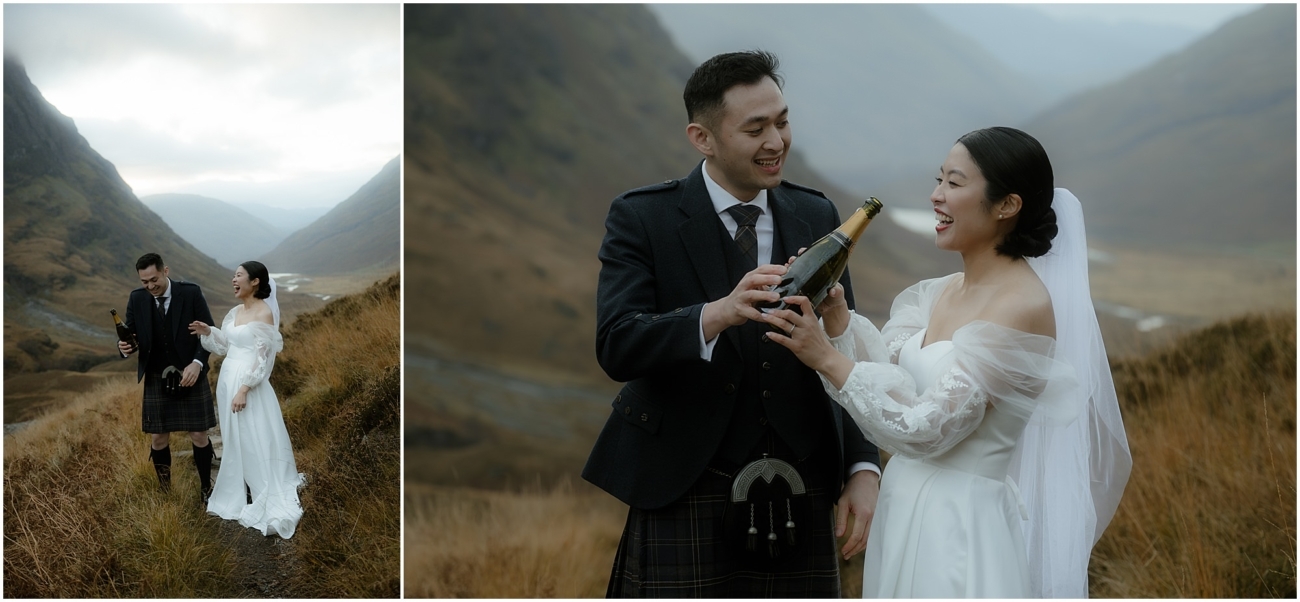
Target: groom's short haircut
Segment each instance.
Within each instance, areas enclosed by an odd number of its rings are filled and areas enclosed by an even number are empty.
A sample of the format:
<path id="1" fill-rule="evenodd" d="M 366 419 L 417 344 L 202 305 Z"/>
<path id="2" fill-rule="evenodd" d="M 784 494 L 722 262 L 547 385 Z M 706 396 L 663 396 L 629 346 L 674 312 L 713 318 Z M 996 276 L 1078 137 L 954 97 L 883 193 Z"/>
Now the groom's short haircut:
<path id="1" fill-rule="evenodd" d="M 697 67 L 688 80 L 683 94 L 683 98 L 690 123 L 698 123 L 710 129 L 715 128 L 724 108 L 724 97 L 727 91 L 738 85 L 754 85 L 766 77 L 771 78 L 779 88 L 783 87 L 783 78 L 778 74 L 779 60 L 773 53 L 757 50 L 719 54 L 709 59 Z"/>
<path id="2" fill-rule="evenodd" d="M 150 266 L 154 266 L 160 272 L 164 269 L 165 265 L 160 255 L 156 253 L 147 253 L 139 258 L 136 262 L 135 265 L 137 272 L 145 269 Z"/>

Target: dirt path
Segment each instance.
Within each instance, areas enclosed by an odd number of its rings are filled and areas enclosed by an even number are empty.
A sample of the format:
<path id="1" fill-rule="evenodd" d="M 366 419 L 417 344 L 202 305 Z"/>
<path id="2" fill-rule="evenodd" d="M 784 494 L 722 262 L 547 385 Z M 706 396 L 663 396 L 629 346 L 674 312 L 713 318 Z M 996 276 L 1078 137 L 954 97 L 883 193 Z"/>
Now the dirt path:
<path id="1" fill-rule="evenodd" d="M 299 571 L 299 561 L 294 540 L 285 540 L 277 536 L 264 536 L 257 530 L 244 527 L 234 520 L 225 520 L 209 515 L 208 520 L 219 522 L 218 531 L 222 545 L 233 552 L 236 565 L 234 573 L 236 596 L 250 598 L 256 597 L 299 598 L 303 595 L 294 591 L 291 577 Z M 212 477 L 214 483 L 219 470 L 222 451 L 220 431 L 218 427 L 212 430 L 211 439 L 215 454 Z"/>

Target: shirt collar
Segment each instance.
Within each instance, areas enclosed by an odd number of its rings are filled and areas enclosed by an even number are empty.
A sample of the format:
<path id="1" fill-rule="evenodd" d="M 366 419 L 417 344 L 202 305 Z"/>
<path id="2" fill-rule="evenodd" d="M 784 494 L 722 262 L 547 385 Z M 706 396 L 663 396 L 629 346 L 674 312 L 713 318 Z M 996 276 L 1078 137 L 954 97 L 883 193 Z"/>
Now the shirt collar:
<path id="1" fill-rule="evenodd" d="M 716 183 L 708 174 L 707 159 L 701 169 L 704 178 L 706 189 L 709 194 L 716 213 L 721 214 L 730 207 L 739 204 L 744 204 L 761 208 L 764 214 L 768 214 L 768 194 L 766 189 L 760 190 L 757 196 L 747 203 L 743 203 L 724 189 L 721 185 Z"/>

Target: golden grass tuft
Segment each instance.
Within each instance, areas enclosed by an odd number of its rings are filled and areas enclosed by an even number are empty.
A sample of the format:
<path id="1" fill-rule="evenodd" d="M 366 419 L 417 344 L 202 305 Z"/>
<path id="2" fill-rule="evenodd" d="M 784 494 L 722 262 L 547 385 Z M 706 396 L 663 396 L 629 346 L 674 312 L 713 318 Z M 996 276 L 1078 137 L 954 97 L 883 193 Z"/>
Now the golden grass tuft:
<path id="1" fill-rule="evenodd" d="M 112 379 L 75 399 L 67 408 L 43 417 L 5 441 L 4 500 L 4 592 L 7 597 L 186 597 L 228 595 L 233 559 L 219 543 L 214 523 L 204 523 L 197 500 L 198 480 L 187 459 L 174 457 L 173 489 L 167 494 L 158 493 L 156 476 L 148 456 L 148 437 L 139 431 L 140 390 L 132 375 Z M 173 437 L 173 452 L 189 445 L 185 436 Z"/>
<path id="2" fill-rule="evenodd" d="M 627 510 L 625 506 L 601 492 L 578 493 L 565 481 L 548 491 L 538 490 L 510 492 L 408 485 L 406 495 L 406 597 L 471 597 L 480 598 L 541 597 L 603 597 Z"/>
<path id="3" fill-rule="evenodd" d="M 1115 363 L 1113 370 L 1134 462 L 1133 472 L 1115 518 L 1095 549 L 1090 567 L 1092 597 L 1294 597 L 1296 593 L 1296 379 L 1296 319 L 1294 314 L 1253 315 L 1226 321 L 1187 336 L 1164 349 L 1142 358 Z"/>
<path id="4" fill-rule="evenodd" d="M 400 277 L 394 275 L 361 293 L 334 300 L 318 311 L 302 315 L 285 333 L 285 351 L 279 358 L 271 381 L 281 396 L 294 395 L 294 403 L 285 407 L 285 419 L 295 446 L 299 472 L 307 474 L 307 483 L 300 493 L 305 513 L 295 537 L 302 567 L 291 579 L 296 594 L 305 597 L 400 597 L 400 321 Z"/>

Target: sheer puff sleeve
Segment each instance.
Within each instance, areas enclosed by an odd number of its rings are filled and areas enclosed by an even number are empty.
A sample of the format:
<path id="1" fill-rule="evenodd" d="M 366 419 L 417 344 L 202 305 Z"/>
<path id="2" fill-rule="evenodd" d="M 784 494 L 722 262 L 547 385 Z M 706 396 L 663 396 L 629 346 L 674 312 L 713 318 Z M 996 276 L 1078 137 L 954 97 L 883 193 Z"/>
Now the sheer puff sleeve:
<path id="1" fill-rule="evenodd" d="M 935 382 L 924 383 L 921 394 L 912 375 L 901 367 L 876 359 L 883 348 L 895 362 L 899 351 L 888 348 L 869 321 L 855 314 L 850 326 L 855 344 L 855 353 L 866 352 L 867 361 L 861 361 L 861 356 L 849 356 L 857 362 L 842 389 L 836 389 L 823 377 L 823 384 L 829 395 L 849 412 L 850 416 L 877 445 L 897 455 L 918 458 L 943 454 L 965 438 L 979 425 L 989 404 L 1027 417 L 1037 409 L 1058 420 L 1067 421 L 1072 417 L 1066 392 L 1074 386 L 1073 369 L 1052 358 L 1055 343 L 1051 338 L 1018 331 L 984 321 L 975 321 L 955 331 L 951 350 L 941 359 Z"/>
<path id="2" fill-rule="evenodd" d="M 283 349 L 283 339 L 278 330 L 270 324 L 262 322 L 252 322 L 247 326 L 255 338 L 255 360 L 253 366 L 239 378 L 239 384 L 253 388 L 266 381 L 273 368 L 275 355 Z"/>
<path id="3" fill-rule="evenodd" d="M 223 319 L 220 328 L 212 326 L 208 335 L 200 335 L 200 343 L 202 347 L 212 353 L 223 355 L 227 353 L 229 346 L 229 341 L 225 334 L 224 329 L 233 325 L 235 313 L 237 312 L 238 306 L 231 308 Z"/>

